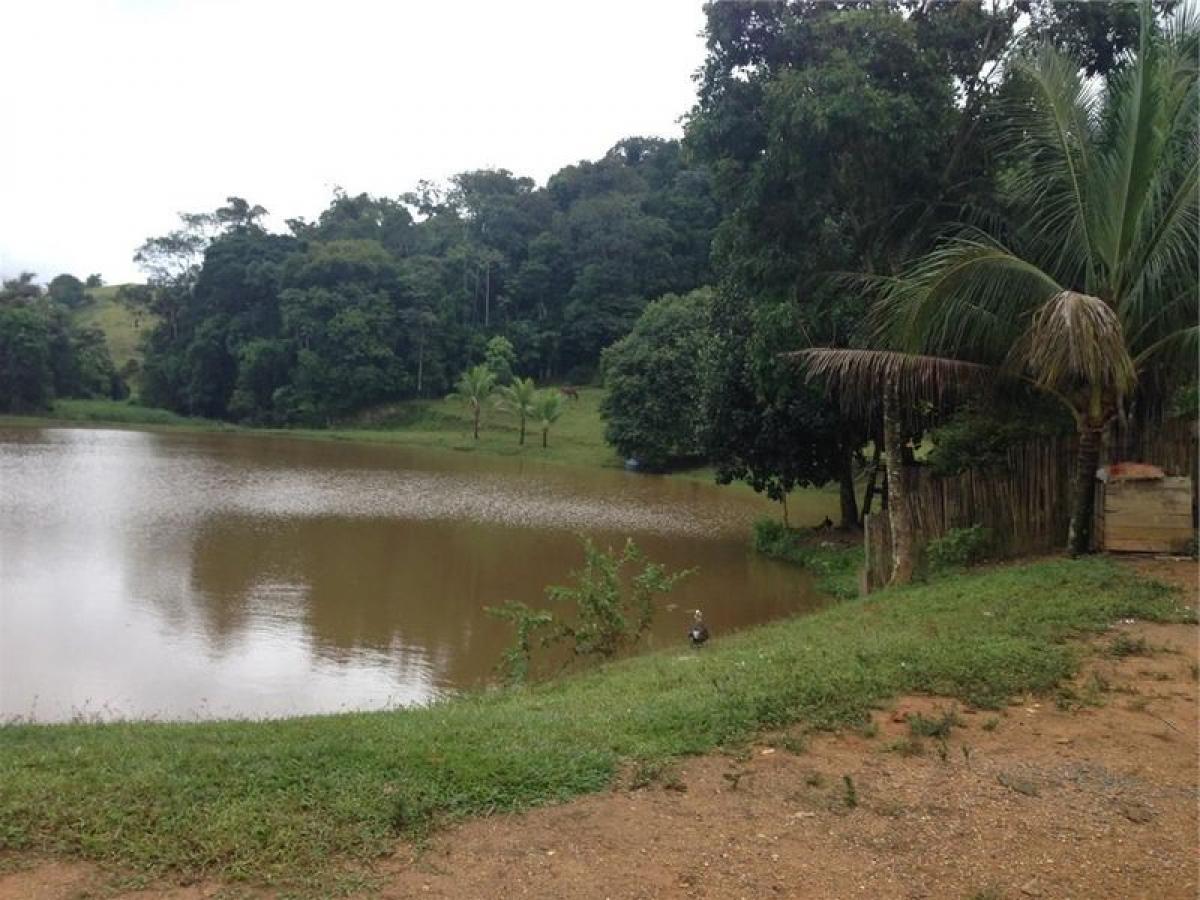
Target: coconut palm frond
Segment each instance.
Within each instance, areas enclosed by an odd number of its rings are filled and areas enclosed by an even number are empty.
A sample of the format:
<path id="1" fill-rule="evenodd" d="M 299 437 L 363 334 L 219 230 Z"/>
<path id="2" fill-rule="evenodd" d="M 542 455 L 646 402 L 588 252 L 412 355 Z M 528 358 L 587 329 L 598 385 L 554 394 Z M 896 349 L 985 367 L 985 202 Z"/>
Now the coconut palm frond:
<path id="1" fill-rule="evenodd" d="M 1133 360 L 1139 370 L 1152 363 L 1160 365 L 1173 361 L 1186 366 L 1195 366 L 1197 355 L 1200 351 L 1200 325 L 1192 325 L 1161 338 L 1141 351 Z"/>
<path id="2" fill-rule="evenodd" d="M 998 375 L 993 367 L 949 358 L 880 350 L 813 348 L 786 354 L 787 358 L 804 367 L 809 380 L 822 379 L 830 392 L 836 394 L 845 411 L 859 419 L 871 416 L 886 386 L 894 386 L 901 397 L 917 402 L 926 402 L 938 407 L 944 407 L 990 385 Z"/>
<path id="3" fill-rule="evenodd" d="M 1106 112 L 1105 135 L 1097 161 L 1096 195 L 1092 199 L 1099 213 L 1095 223 L 1104 227 L 1095 247 L 1105 266 L 1115 276 L 1134 245 L 1142 215 L 1167 135 L 1162 132 L 1160 119 L 1166 86 L 1158 75 L 1161 44 L 1153 38 L 1152 14 L 1147 3 L 1143 6 L 1138 51 L 1131 64 L 1111 75 L 1108 93 L 1109 107 Z"/>
<path id="4" fill-rule="evenodd" d="M 1104 95 L 1095 84 L 1082 78 L 1077 62 L 1048 45 L 1031 56 L 1014 63 L 1014 73 L 1029 86 L 1029 92 L 1009 107 L 1004 134 L 1014 158 L 1019 161 L 1006 176 L 1006 186 L 1019 205 L 1035 212 L 1025 224 L 1031 242 L 1052 249 L 1045 264 L 1054 271 L 1089 284 L 1094 280 L 1095 256 L 1094 211 L 1091 207 L 1095 175 L 1092 149 L 1104 105 Z"/>
<path id="5" fill-rule="evenodd" d="M 1062 291 L 1043 306 L 1034 316 L 1028 332 L 1013 348 L 1008 364 L 1014 371 L 1028 371 L 1035 383 L 1046 389 L 1060 391 L 1079 385 L 1089 385 L 1124 396 L 1131 391 L 1136 382 L 1136 368 L 1128 352 L 1121 323 L 1115 311 L 1099 298 L 1071 291 Z"/>
<path id="6" fill-rule="evenodd" d="M 1194 26 L 1182 26 L 1167 37 L 1155 34 L 1148 6 L 1144 10 L 1139 52 L 1130 64 L 1112 77 L 1109 90 L 1111 101 L 1097 166 L 1099 179 L 1095 185 L 1098 228 L 1104 227 L 1100 250 L 1106 275 L 1095 291 L 1117 304 L 1127 328 L 1136 328 L 1163 287 L 1185 272 L 1194 276 L 1196 268 L 1197 188 L 1197 63 L 1184 49 L 1196 46 Z"/>
<path id="7" fill-rule="evenodd" d="M 882 287 L 881 301 L 873 311 L 870 324 L 877 343 L 899 347 L 909 352 L 964 358 L 987 363 L 997 363 L 1021 332 L 1022 323 L 1049 298 L 1064 288 L 1041 268 L 988 237 L 971 231 L 943 242 L 914 265 L 904 277 Z"/>

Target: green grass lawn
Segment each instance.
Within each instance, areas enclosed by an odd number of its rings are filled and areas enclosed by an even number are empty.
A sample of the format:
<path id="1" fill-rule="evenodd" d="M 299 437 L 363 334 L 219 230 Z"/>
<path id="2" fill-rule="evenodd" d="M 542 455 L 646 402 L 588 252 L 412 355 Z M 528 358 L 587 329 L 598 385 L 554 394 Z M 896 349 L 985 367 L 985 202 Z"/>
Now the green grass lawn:
<path id="1" fill-rule="evenodd" d="M 990 708 L 1025 692 L 1049 692 L 1075 671 L 1082 651 L 1068 640 L 1107 627 L 1124 616 L 1167 621 L 1195 620 L 1178 595 L 1101 559 L 1016 565 L 880 593 L 803 617 L 715 638 L 701 653 L 682 647 L 611 664 L 598 670 L 526 689 L 476 694 L 420 709 L 255 722 L 35 726 L 14 724 L 0 729 L 0 848 L 91 859 L 124 872 L 187 878 L 205 876 L 289 885 L 325 896 L 351 866 L 388 853 L 397 840 L 448 820 L 556 802 L 609 787 L 622 764 L 639 762 L 645 771 L 673 758 L 741 744 L 762 731 L 796 723 L 826 729 L 863 723 L 872 708 L 900 693 L 927 692 Z"/>
<path id="2" fill-rule="evenodd" d="M 313 436 L 349 440 L 397 442 L 408 445 L 560 462 L 597 467 L 620 467 L 623 462 L 603 438 L 604 424 L 599 411 L 603 391 L 598 388 L 579 388 L 579 401 L 567 399 L 562 417 L 550 430 L 547 447 L 542 449 L 540 432 L 532 422 L 528 424 L 525 445 L 519 445 L 518 421 L 514 415 L 491 408 L 486 409 L 478 443 L 473 438 L 471 412 L 459 402 L 442 399 L 412 400 L 373 410 L 327 430 L 301 432 Z"/>

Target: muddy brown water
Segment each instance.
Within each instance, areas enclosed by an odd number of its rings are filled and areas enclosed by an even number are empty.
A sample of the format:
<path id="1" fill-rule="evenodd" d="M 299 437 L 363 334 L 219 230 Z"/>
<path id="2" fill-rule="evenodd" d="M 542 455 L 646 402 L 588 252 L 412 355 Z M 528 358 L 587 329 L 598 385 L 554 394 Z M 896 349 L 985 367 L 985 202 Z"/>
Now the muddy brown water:
<path id="1" fill-rule="evenodd" d="M 477 455 L 280 437 L 71 428 L 0 428 L 0 720 L 265 717 L 418 704 L 488 682 L 511 631 L 483 610 L 511 599 L 542 606 L 545 585 L 562 582 L 581 562 L 580 533 L 612 546 L 631 536 L 650 558 L 673 568 L 697 567 L 660 610 L 647 646 L 684 646 L 690 608 L 701 607 L 714 635 L 813 608 L 820 602 L 803 572 L 758 558 L 748 550 L 748 525 L 769 509 L 759 497 L 698 482 Z"/>

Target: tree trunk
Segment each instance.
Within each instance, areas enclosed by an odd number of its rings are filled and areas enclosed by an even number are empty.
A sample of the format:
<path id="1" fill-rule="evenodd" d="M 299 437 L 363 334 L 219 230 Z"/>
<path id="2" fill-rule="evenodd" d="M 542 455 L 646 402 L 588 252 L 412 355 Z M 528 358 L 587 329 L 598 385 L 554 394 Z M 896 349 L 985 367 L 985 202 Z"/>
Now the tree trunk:
<path id="1" fill-rule="evenodd" d="M 786 528 L 790 528 L 789 513 L 787 501 L 787 494 L 785 491 L 781 497 L 783 523 Z"/>
<path id="2" fill-rule="evenodd" d="M 847 449 L 841 454 L 839 478 L 840 488 L 840 520 L 839 527 L 844 530 L 854 529 L 858 523 L 858 513 L 857 500 L 854 482 L 851 451 Z"/>
<path id="3" fill-rule="evenodd" d="M 548 445 L 548 428 L 542 428 L 542 448 L 546 449 Z"/>
<path id="4" fill-rule="evenodd" d="M 422 392 L 423 374 L 424 336 L 424 334 L 422 330 L 418 345 L 418 363 L 417 372 L 416 393 L 419 398 Z"/>
<path id="5" fill-rule="evenodd" d="M 526 421 L 523 414 L 520 418 L 520 422 L 519 445 L 523 446 L 525 442 L 526 432 Z"/>
<path id="6" fill-rule="evenodd" d="M 875 444 L 870 472 L 864 494 L 863 504 L 860 513 L 860 524 L 865 525 L 865 518 L 870 513 L 875 493 L 880 464 L 881 447 L 882 441 L 878 439 Z"/>
<path id="7" fill-rule="evenodd" d="M 1068 548 L 1072 557 L 1091 552 L 1091 543 L 1094 513 L 1096 471 L 1098 466 L 1103 429 L 1084 427 L 1080 433 L 1077 466 L 1073 488 L 1072 506 Z"/>
<path id="8" fill-rule="evenodd" d="M 914 568 L 913 553 L 913 537 L 909 512 L 910 506 L 903 469 L 903 449 L 898 418 L 899 408 L 896 386 L 888 383 L 884 391 L 884 435 L 888 489 L 888 505 L 892 547 L 893 564 L 888 586 L 901 585 L 911 582 Z"/>
<path id="9" fill-rule="evenodd" d="M 478 406 L 475 407 L 473 418 L 474 438 L 477 442 L 479 438 L 480 410 Z"/>

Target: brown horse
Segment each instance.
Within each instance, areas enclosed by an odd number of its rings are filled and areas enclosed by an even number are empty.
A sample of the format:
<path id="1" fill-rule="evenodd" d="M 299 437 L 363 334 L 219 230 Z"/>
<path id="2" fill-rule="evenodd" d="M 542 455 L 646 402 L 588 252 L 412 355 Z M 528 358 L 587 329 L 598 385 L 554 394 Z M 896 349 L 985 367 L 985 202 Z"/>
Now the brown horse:
<path id="1" fill-rule="evenodd" d="M 579 396 L 578 389 L 570 386 L 563 386 L 559 388 L 560 395 L 576 401 L 580 400 Z"/>

